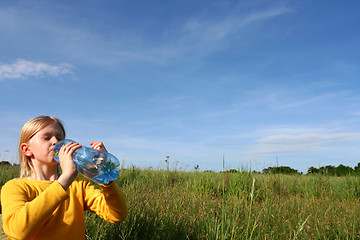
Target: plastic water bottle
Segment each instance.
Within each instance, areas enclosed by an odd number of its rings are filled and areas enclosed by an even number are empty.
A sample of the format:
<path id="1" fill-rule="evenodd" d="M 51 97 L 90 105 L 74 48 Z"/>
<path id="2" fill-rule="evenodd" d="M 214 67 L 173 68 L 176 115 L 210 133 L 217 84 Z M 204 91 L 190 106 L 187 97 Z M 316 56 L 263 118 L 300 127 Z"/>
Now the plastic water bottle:
<path id="1" fill-rule="evenodd" d="M 92 180 L 102 184 L 107 184 L 111 181 L 116 180 L 119 175 L 119 172 L 117 168 L 120 164 L 118 159 L 114 156 L 108 152 L 102 151 L 87 147 L 82 146 L 73 153 L 73 160 L 76 166 L 79 173 Z M 61 141 L 59 141 L 53 150 L 54 159 L 59 163 L 59 155 L 60 148 L 70 142 L 76 143 L 74 141 L 69 139 L 65 139 Z"/>

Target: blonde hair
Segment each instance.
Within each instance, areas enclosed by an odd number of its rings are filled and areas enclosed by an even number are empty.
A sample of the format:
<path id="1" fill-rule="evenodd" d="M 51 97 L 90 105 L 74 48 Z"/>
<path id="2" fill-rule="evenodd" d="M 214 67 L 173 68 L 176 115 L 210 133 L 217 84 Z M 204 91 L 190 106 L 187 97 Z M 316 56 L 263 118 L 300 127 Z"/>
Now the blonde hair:
<path id="1" fill-rule="evenodd" d="M 24 154 L 21 150 L 21 144 L 26 143 L 38 132 L 44 128 L 51 124 L 56 124 L 61 128 L 63 132 L 63 136 L 61 137 L 65 138 L 65 129 L 61 121 L 58 119 L 54 117 L 48 116 L 39 116 L 26 122 L 22 128 L 20 135 L 19 142 L 19 147 L 18 152 L 19 150 L 20 172 L 20 177 L 27 177 L 31 175 L 33 167 L 32 168 L 32 163 L 29 157 L 25 155 Z"/>

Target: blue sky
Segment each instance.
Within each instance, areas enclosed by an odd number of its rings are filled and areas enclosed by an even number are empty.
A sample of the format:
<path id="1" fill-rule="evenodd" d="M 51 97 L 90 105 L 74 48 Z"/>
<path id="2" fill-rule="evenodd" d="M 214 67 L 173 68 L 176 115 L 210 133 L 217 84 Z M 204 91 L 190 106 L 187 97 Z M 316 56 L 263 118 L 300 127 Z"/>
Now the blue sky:
<path id="1" fill-rule="evenodd" d="M 141 168 L 165 168 L 165 158 L 170 155 L 170 167 L 190 171 L 197 165 L 203 170 L 221 171 L 225 160 L 225 168 L 261 170 L 266 167 L 280 165 L 287 166 L 306 172 L 309 167 L 342 164 L 353 167 L 360 161 L 360 29 L 356 26 L 360 19 L 360 1 L 251 1 L 204 0 L 186 1 L 105 1 L 6 0 L 0 2 L 0 159 L 16 161 L 17 143 L 21 127 L 27 120 L 40 115 L 50 115 L 60 118 L 65 124 L 68 137 L 86 145 L 93 140 L 103 141 L 107 147 L 126 167 L 135 166 Z"/>

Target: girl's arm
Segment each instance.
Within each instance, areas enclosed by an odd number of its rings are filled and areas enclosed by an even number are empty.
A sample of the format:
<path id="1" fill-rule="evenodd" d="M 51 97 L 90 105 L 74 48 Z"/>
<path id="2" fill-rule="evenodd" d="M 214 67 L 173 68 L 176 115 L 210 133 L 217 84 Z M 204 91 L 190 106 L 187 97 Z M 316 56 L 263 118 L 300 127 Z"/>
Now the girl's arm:
<path id="1" fill-rule="evenodd" d="M 87 185 L 86 189 L 85 200 L 88 209 L 94 212 L 105 220 L 110 222 L 114 222 L 125 221 L 127 214 L 127 208 L 125 196 L 121 189 L 117 186 L 115 182 L 111 182 L 107 185 L 99 184 L 101 188 L 102 192 L 98 190 L 93 188 L 93 186 Z M 103 143 L 101 142 L 91 142 L 90 144 L 92 148 L 103 151 L 107 151 Z"/>
<path id="2" fill-rule="evenodd" d="M 59 152 L 59 156 L 60 166 L 62 170 L 62 173 L 57 180 L 64 189 L 66 191 L 70 185 L 74 180 L 77 176 L 78 173 L 77 170 L 75 163 L 74 163 L 72 155 L 76 149 L 81 148 L 81 145 L 78 143 L 73 143 L 71 142 L 67 144 L 63 146 L 62 146 Z"/>
<path id="3" fill-rule="evenodd" d="M 16 179 L 8 182 L 2 187 L 1 197 L 3 224 L 4 233 L 12 239 L 27 239 L 31 236 L 35 236 L 44 226 L 44 225 L 61 203 L 63 203 L 69 196 L 63 189 L 61 185 L 56 181 L 49 185 L 46 190 L 41 192 L 37 197 L 35 193 L 37 189 L 24 183 L 24 180 L 20 179 Z"/>
<path id="4" fill-rule="evenodd" d="M 85 208 L 95 213 L 102 218 L 107 221 L 113 223 L 123 221 L 126 219 L 128 213 L 127 210 L 127 206 L 125 196 L 124 194 L 115 182 L 111 182 L 107 185 L 99 184 L 101 188 L 101 192 L 99 189 L 95 189 L 94 185 L 87 181 L 83 184 L 85 184 L 85 190 L 84 198 Z"/>

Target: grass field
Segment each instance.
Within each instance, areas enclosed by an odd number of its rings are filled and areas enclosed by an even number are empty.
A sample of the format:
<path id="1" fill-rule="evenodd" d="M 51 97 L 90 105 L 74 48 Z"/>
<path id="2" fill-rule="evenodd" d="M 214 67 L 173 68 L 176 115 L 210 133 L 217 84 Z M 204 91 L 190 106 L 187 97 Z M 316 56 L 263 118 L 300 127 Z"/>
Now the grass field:
<path id="1" fill-rule="evenodd" d="M 240 173 L 188 172 L 178 172 L 157 170 L 141 170 L 133 168 L 121 170 L 117 183 L 123 190 L 127 197 L 129 212 L 128 218 L 123 223 L 111 224 L 90 213 L 86 214 L 87 239 L 330 239 L 360 239 L 360 180 L 357 176 L 333 177 L 321 175 L 290 175 L 256 174 L 244 172 Z M 16 170 L 6 170 L 0 169 L 0 185 L 17 175 Z"/>

